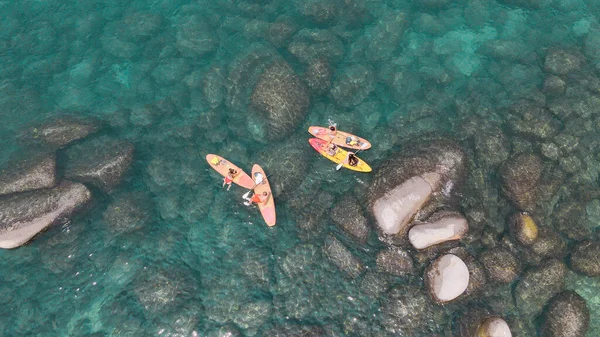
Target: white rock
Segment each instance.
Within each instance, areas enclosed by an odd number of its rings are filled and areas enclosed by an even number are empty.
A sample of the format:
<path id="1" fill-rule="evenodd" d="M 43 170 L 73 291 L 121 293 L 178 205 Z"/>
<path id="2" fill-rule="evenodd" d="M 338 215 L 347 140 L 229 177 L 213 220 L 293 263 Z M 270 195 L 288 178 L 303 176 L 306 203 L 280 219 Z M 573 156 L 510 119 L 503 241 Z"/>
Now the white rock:
<path id="1" fill-rule="evenodd" d="M 435 300 L 441 303 L 448 302 L 460 296 L 466 289 L 469 283 L 469 271 L 465 263 L 458 256 L 451 254 L 447 254 L 435 260 L 428 269 L 426 275 L 429 290 Z"/>
<path id="2" fill-rule="evenodd" d="M 431 223 L 420 224 L 411 228 L 409 232 L 409 239 L 412 245 L 417 249 L 422 249 L 441 243 L 462 238 L 468 232 L 468 222 L 464 217 L 458 216 L 450 216 Z"/>
<path id="3" fill-rule="evenodd" d="M 400 185 L 389 191 L 373 203 L 373 213 L 377 221 L 379 227 L 387 234 L 397 234 L 406 227 L 416 213 L 430 198 L 439 181 L 440 176 L 436 174 L 428 174 L 423 177 L 419 176 L 412 177 Z"/>
<path id="4" fill-rule="evenodd" d="M 477 336 L 486 337 L 512 337 L 510 329 L 507 323 L 502 318 L 498 317 L 491 317 L 482 322 L 477 332 Z"/>

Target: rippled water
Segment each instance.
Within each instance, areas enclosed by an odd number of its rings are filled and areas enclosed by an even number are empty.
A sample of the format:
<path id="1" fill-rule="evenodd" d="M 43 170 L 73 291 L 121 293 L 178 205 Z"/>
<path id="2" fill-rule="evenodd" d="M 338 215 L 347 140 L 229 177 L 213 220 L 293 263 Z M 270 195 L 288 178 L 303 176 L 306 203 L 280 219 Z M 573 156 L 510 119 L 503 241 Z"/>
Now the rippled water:
<path id="1" fill-rule="evenodd" d="M 376 254 L 384 245 L 372 228 L 364 245 L 346 235 L 331 219 L 331 207 L 353 194 L 361 204 L 373 175 L 340 171 L 308 147 L 306 127 L 336 121 L 340 130 L 349 130 L 370 140 L 374 148 L 359 155 L 376 169 L 387 158 L 400 155 L 405 147 L 427 133 L 455 138 L 466 151 L 475 180 L 481 174 L 481 194 L 465 194 L 481 201 L 493 234 L 467 239 L 461 245 L 478 254 L 490 247 L 485 240 L 501 240 L 506 217 L 512 210 L 500 191 L 497 172 L 499 154 L 482 145 L 489 138 L 500 137 L 509 154 L 531 150 L 567 174 L 557 199 L 581 202 L 569 189 L 580 185 L 592 191 L 599 189 L 600 53 L 600 3 L 595 0 L 412 1 L 326 0 L 293 0 L 199 1 L 167 0 L 122 2 L 118 1 L 0 1 L 0 162 L 9 166 L 9 158 L 24 148 L 23 137 L 35 124 L 66 113 L 101 119 L 104 126 L 98 135 L 130 141 L 135 147 L 135 161 L 121 184 L 109 195 L 95 189 L 93 206 L 63 225 L 50 228 L 25 247 L 0 251 L 0 336 L 264 336 L 271 335 L 292 336 L 392 336 L 402 303 L 421 303 L 422 271 L 401 277 L 381 274 L 376 263 Z M 312 83 L 306 116 L 275 121 L 292 127 L 273 128 L 261 115 L 249 112 L 255 81 L 271 60 L 284 60 L 302 81 L 308 81 L 309 64 L 319 57 L 329 62 L 333 84 Z M 203 157 L 216 152 L 249 171 L 254 162 L 276 171 L 271 184 L 291 187 L 277 201 L 277 227 L 267 229 L 256 209 L 243 207 L 239 186 L 226 191 Z M 487 284 L 488 293 L 445 307 L 429 303 L 408 310 L 418 312 L 424 328 L 414 335 L 450 335 L 453 320 L 474 303 L 489 305 L 514 322 L 520 321 L 511 293 L 517 281 L 505 286 Z M 508 108 L 525 103 L 543 106 L 561 119 L 560 103 L 572 108 L 561 122 L 560 132 L 577 140 L 576 147 L 536 134 L 539 115 L 516 123 Z M 599 280 L 568 272 L 565 288 L 576 290 L 587 302 L 592 319 L 587 336 L 600 335 Z M 363 264 L 356 277 L 338 269 L 323 249 L 337 239 Z M 589 239 L 598 240 L 600 200 L 586 200 L 577 216 L 589 227 Z M 555 50 L 564 51 L 574 58 L 549 71 L 548 56 Z M 553 71 L 566 81 L 566 91 L 549 83 Z M 542 145 L 554 142 L 561 148 L 555 159 Z M 348 77 L 359 83 L 356 88 L 339 88 Z M 120 214 L 132 199 L 136 212 Z M 280 155 L 292 152 L 284 165 L 276 163 Z M 569 248 L 583 238 L 566 238 Z M 60 170 L 64 165 L 62 151 L 58 154 Z"/>

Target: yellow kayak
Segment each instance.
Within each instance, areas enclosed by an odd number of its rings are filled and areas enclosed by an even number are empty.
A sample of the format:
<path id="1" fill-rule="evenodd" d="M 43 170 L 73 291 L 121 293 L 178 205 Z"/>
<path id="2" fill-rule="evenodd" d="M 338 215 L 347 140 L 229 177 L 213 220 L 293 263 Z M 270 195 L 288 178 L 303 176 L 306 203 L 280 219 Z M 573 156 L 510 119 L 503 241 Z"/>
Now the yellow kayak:
<path id="1" fill-rule="evenodd" d="M 310 145 L 319 153 L 326 158 L 332 161 L 337 164 L 339 164 L 345 161 L 349 152 L 339 147 L 338 146 L 334 156 L 331 156 L 327 151 L 327 141 L 317 138 L 310 138 L 309 141 Z M 372 170 L 370 166 L 365 162 L 357 157 L 358 162 L 355 166 L 350 165 L 347 162 L 343 164 L 343 167 L 353 171 L 364 172 L 371 172 Z"/>

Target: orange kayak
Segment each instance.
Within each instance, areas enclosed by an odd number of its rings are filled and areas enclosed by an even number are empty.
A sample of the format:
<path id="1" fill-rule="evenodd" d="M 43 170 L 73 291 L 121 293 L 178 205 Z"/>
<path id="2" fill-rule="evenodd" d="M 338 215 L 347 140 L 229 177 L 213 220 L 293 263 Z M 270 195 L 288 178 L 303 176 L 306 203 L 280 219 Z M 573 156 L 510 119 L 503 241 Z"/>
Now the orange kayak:
<path id="1" fill-rule="evenodd" d="M 275 205 L 273 195 L 266 175 L 263 169 L 257 164 L 255 164 L 252 169 L 252 175 L 254 178 L 256 174 L 261 174 L 263 178 L 262 183 L 257 185 L 254 190 L 255 193 L 259 195 L 267 191 L 269 195 L 266 203 L 262 203 L 258 204 L 259 208 L 264 220 L 269 227 L 275 226 L 276 222 L 276 216 Z"/>
<path id="2" fill-rule="evenodd" d="M 239 173 L 233 179 L 234 183 L 244 188 L 249 189 L 253 189 L 254 183 L 251 177 L 237 166 L 221 157 L 217 155 L 212 154 L 208 154 L 206 157 L 207 162 L 209 163 L 212 168 L 224 177 L 226 177 L 230 168 L 235 170 Z"/>
<path id="3" fill-rule="evenodd" d="M 337 130 L 335 135 L 332 135 L 329 128 L 316 126 L 311 126 L 308 128 L 308 132 L 313 135 L 313 136 L 326 141 L 330 141 L 335 144 L 339 146 L 359 150 L 357 149 L 364 150 L 371 148 L 371 143 L 365 139 L 352 134 Z"/>

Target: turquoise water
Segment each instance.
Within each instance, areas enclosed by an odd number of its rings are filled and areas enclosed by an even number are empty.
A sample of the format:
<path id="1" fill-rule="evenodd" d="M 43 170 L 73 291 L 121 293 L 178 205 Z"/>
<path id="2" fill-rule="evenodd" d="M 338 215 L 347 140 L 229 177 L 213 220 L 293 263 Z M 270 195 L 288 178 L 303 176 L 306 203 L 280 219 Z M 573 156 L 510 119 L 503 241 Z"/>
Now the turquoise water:
<path id="1" fill-rule="evenodd" d="M 535 131 L 519 133 L 508 108 L 525 100 L 548 108 L 564 103 L 574 110 L 560 131 L 577 139 L 578 145 L 560 158 L 542 157 L 567 173 L 559 198 L 584 203 L 568 190 L 575 185 L 597 191 L 600 168 L 598 128 L 600 119 L 600 4 L 595 0 L 416 1 L 322 0 L 187 1 L 167 0 L 119 2 L 115 1 L 0 1 L 0 137 L 3 145 L 0 162 L 4 165 L 24 147 L 22 136 L 35 124 L 65 113 L 97 118 L 105 124 L 99 135 L 131 141 L 135 147 L 135 160 L 124 180 L 110 195 L 94 190 L 94 205 L 64 225 L 52 227 L 22 248 L 0 251 L 0 336 L 393 336 L 395 294 L 387 290 L 395 287 L 416 294 L 422 290 L 422 270 L 403 277 L 382 274 L 376 266 L 376 254 L 384 245 L 372 228 L 364 245 L 345 235 L 331 218 L 331 208 L 351 194 L 363 204 L 372 175 L 333 170 L 335 166 L 312 151 L 306 141 L 308 125 L 326 125 L 328 119 L 372 142 L 374 147 L 360 156 L 375 168 L 426 134 L 444 135 L 457 140 L 466 151 L 472 170 L 486 179 L 478 192 L 465 192 L 465 198 L 482 200 L 499 242 L 509 208 L 498 187 L 499 154 L 472 135 L 497 130 L 510 154 L 526 150 L 547 153 L 539 147 L 552 141 L 535 136 Z M 310 104 L 301 119 L 283 118 L 277 123 L 292 125 L 275 131 L 262 115 L 251 112 L 253 90 L 261 73 L 272 60 L 286 61 L 301 81 L 307 81 L 308 65 L 319 58 L 328 60 L 333 82 L 309 89 Z M 253 163 L 261 163 L 277 187 L 277 227 L 266 228 L 257 209 L 242 206 L 243 189 L 233 186 L 229 192 L 221 188 L 221 178 L 210 169 L 203 157 L 215 152 L 249 171 Z M 450 335 L 452 320 L 473 303 L 499 308 L 504 317 L 520 321 L 511 294 L 514 284 L 500 287 L 489 284 L 487 292 L 471 300 L 445 306 L 431 304 L 419 309 L 427 312 L 419 326 L 405 335 L 421 336 Z M 600 307 L 598 278 L 589 278 L 570 272 L 564 288 L 575 289 L 587 302 L 592 319 L 587 336 L 600 335 Z M 332 234 L 362 262 L 364 270 L 355 279 L 336 267 L 323 249 Z M 139 209 L 134 228 L 121 229 L 109 213 L 133 193 Z M 581 222 L 591 227 L 590 239 L 598 240 L 598 200 L 586 200 Z M 557 49 L 567 51 L 576 61 L 563 63 L 551 71 L 547 55 Z M 567 89 L 558 94 L 544 82 L 562 70 Z M 488 248 L 480 236 L 461 244 L 478 253 Z M 340 85 L 354 80 L 359 84 L 348 89 Z M 525 125 L 537 125 L 535 115 Z M 577 167 L 562 157 L 580 162 Z"/>

